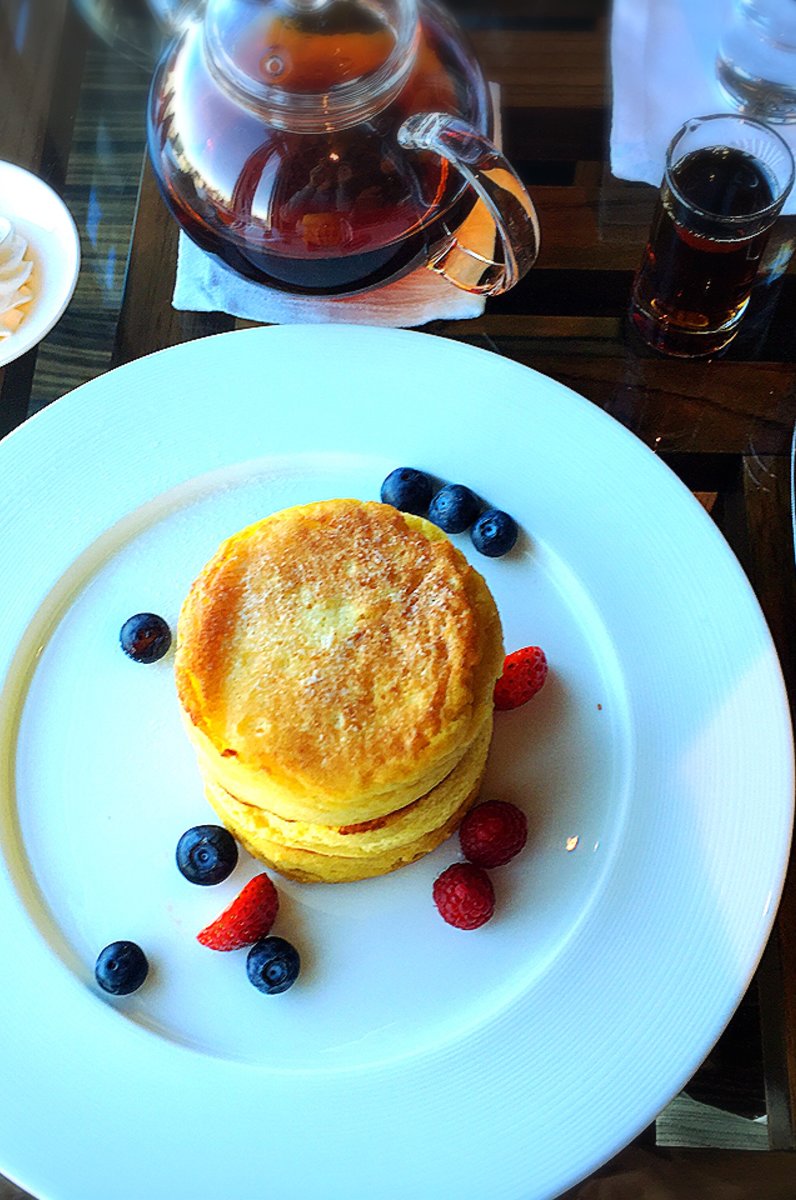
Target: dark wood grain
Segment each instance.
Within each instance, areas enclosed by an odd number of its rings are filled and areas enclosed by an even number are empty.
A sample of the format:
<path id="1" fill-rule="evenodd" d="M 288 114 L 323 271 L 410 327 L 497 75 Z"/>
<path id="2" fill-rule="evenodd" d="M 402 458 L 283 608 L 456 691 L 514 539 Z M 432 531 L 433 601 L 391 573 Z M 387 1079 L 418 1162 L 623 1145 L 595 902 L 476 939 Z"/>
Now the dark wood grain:
<path id="1" fill-rule="evenodd" d="M 591 29 L 605 17 L 606 6 L 603 0 L 556 0 L 555 4 L 547 0 L 500 0 L 495 4 L 485 5 L 484 0 L 448 0 L 447 7 L 465 29 L 498 28 L 508 34 L 523 29 L 555 30 L 560 31 L 579 31 Z"/>
<path id="2" fill-rule="evenodd" d="M 790 520 L 791 468 L 789 456 L 757 455 L 744 459 L 744 498 L 748 524 L 746 552 L 750 574 L 777 647 L 789 695 L 796 698 L 796 562 L 794 558 L 794 534 Z M 773 939 L 777 965 L 766 977 L 778 992 L 775 997 L 766 997 L 775 1014 L 778 1002 L 781 1007 L 783 1048 L 785 1053 L 783 1084 L 787 1097 L 790 1119 L 790 1148 L 795 1148 L 792 1123 L 796 1110 L 796 850 L 794 846 Z"/>
<path id="3" fill-rule="evenodd" d="M 593 1194 L 599 1197 L 601 1190 L 606 1195 L 638 1200 L 654 1195 L 653 1191 L 647 1192 L 644 1171 L 648 1169 L 647 1179 L 654 1178 L 658 1181 L 653 1185 L 660 1196 L 685 1197 L 694 1200 L 707 1196 L 721 1200 L 725 1196 L 734 1200 L 753 1200 L 761 1196 L 766 1200 L 789 1200 L 793 1193 L 794 1160 L 791 1154 L 706 1149 L 662 1150 L 638 1149 L 634 1146 L 600 1169 L 594 1175 Z M 588 1200 L 580 1185 L 559 1196 L 556 1200 Z M 606 1191 L 598 1185 L 597 1180 L 616 1181 L 614 1186 L 606 1182 Z M 680 1192 L 679 1185 L 693 1190 Z M 679 1190 L 672 1193 L 669 1182 Z"/>
<path id="4" fill-rule="evenodd" d="M 85 35 L 68 0 L 33 0 L 19 7 L 0 0 L 0 157 L 39 175 L 59 193 L 63 187 L 73 122 L 80 91 Z M 0 435 L 9 431 L 27 416 L 37 352 L 35 348 L 22 358 L 0 370 Z"/>
<path id="5" fill-rule="evenodd" d="M 50 117 L 54 92 L 59 81 L 59 61 L 69 10 L 68 0 L 31 0 L 31 4 L 20 6 L 4 0 L 0 4 L 0 157 L 37 171 L 43 158 L 45 143 L 50 139 Z"/>
<path id="6" fill-rule="evenodd" d="M 143 165 L 140 191 L 123 304 L 118 325 L 113 357 L 114 365 L 180 342 L 234 328 L 234 319 L 225 314 L 182 313 L 170 305 L 175 282 L 179 230 L 166 211 L 149 164 L 146 160 Z"/>
<path id="7" fill-rule="evenodd" d="M 488 78 L 500 85 L 503 105 L 508 109 L 523 109 L 526 123 L 535 122 L 535 109 L 591 110 L 603 108 L 606 96 L 606 46 L 602 31 L 550 31 L 537 29 L 532 31 L 514 30 L 509 38 L 502 30 L 482 30 L 473 33 L 470 39 Z M 560 69 L 566 56 L 567 71 Z"/>

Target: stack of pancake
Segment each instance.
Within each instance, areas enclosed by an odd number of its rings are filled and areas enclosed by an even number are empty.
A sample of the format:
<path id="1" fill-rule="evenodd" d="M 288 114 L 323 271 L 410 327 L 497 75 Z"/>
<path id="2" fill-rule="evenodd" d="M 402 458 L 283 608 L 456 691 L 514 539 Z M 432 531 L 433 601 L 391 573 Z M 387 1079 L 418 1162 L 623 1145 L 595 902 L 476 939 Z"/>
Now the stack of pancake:
<path id="1" fill-rule="evenodd" d="M 180 613 L 176 659 L 177 691 L 211 804 L 226 827 L 255 856 L 283 874 L 304 881 L 342 882 L 383 874 L 416 860 L 453 832 L 477 796 L 491 742 L 494 684 L 504 662 L 498 610 L 484 581 L 441 531 L 429 522 L 379 503 L 340 499 L 319 502 L 277 512 L 225 540 L 193 584 Z"/>

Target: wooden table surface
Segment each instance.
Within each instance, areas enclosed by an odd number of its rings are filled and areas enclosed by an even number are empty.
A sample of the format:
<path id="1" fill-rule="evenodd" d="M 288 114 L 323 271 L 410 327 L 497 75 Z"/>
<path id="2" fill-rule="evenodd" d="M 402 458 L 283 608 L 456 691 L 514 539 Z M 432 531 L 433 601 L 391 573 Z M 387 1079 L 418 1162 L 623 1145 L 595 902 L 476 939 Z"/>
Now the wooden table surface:
<path id="1" fill-rule="evenodd" d="M 790 448 L 796 413 L 796 281 L 792 266 L 776 290 L 758 289 L 742 333 L 722 358 L 700 362 L 664 359 L 645 348 L 625 322 L 629 290 L 651 217 L 654 189 L 612 178 L 608 160 L 610 120 L 609 0 L 450 0 L 449 6 L 466 29 L 489 77 L 501 86 L 504 149 L 535 197 L 542 225 L 542 253 L 536 267 L 511 293 L 490 301 L 478 320 L 433 323 L 425 330 L 479 346 L 520 361 L 566 384 L 618 419 L 664 459 L 706 505 L 749 575 L 776 641 L 790 695 L 796 696 L 796 602 L 790 508 Z M 64 318 L 38 348 L 0 371 L 0 433 L 6 432 L 74 386 L 116 365 L 157 349 L 236 327 L 226 314 L 185 314 L 171 308 L 178 234 L 159 197 L 145 154 L 146 64 L 107 46 L 68 0 L 0 0 L 0 158 L 24 166 L 48 181 L 66 199 L 79 227 L 84 257 L 75 297 Z M 796 1147 L 796 877 L 792 869 L 771 940 L 749 992 L 723 1038 L 688 1090 L 689 1094 L 746 1116 L 768 1116 L 768 1155 L 789 1155 Z M 795 222 L 781 221 L 776 236 L 791 246 Z"/>

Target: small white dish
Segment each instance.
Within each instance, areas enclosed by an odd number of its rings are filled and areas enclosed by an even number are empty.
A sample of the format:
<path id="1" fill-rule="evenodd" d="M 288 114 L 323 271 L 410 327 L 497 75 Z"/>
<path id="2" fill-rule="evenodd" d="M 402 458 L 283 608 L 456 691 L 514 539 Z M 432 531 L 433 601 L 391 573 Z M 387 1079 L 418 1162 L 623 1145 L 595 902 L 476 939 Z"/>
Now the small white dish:
<path id="1" fill-rule="evenodd" d="M 40 342 L 61 318 L 74 293 L 80 266 L 80 241 L 74 221 L 62 199 L 45 183 L 35 175 L 12 163 L 0 161 L 0 235 L 7 221 L 28 241 L 28 256 L 35 262 L 36 294 L 26 307 L 26 315 L 18 330 L 0 342 L 0 368 L 18 358 Z"/>

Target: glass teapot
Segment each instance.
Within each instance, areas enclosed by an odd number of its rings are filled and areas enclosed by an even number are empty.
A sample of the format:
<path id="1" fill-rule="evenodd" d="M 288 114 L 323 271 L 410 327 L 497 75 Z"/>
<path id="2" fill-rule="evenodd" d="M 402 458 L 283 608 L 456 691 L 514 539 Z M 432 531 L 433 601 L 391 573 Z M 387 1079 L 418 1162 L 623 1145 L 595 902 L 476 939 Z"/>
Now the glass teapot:
<path id="1" fill-rule="evenodd" d="M 149 151 L 158 183 L 170 211 L 192 240 L 243 276 L 295 294 L 335 296 L 357 293 L 390 281 L 424 263 L 466 291 L 490 295 L 505 292 L 531 267 L 538 253 L 539 227 L 532 201 L 514 171 L 492 142 L 493 112 L 489 88 L 475 59 L 450 16 L 437 4 L 412 0 L 205 0 L 188 1 L 178 33 L 163 55 L 153 77 L 148 114 Z"/>

